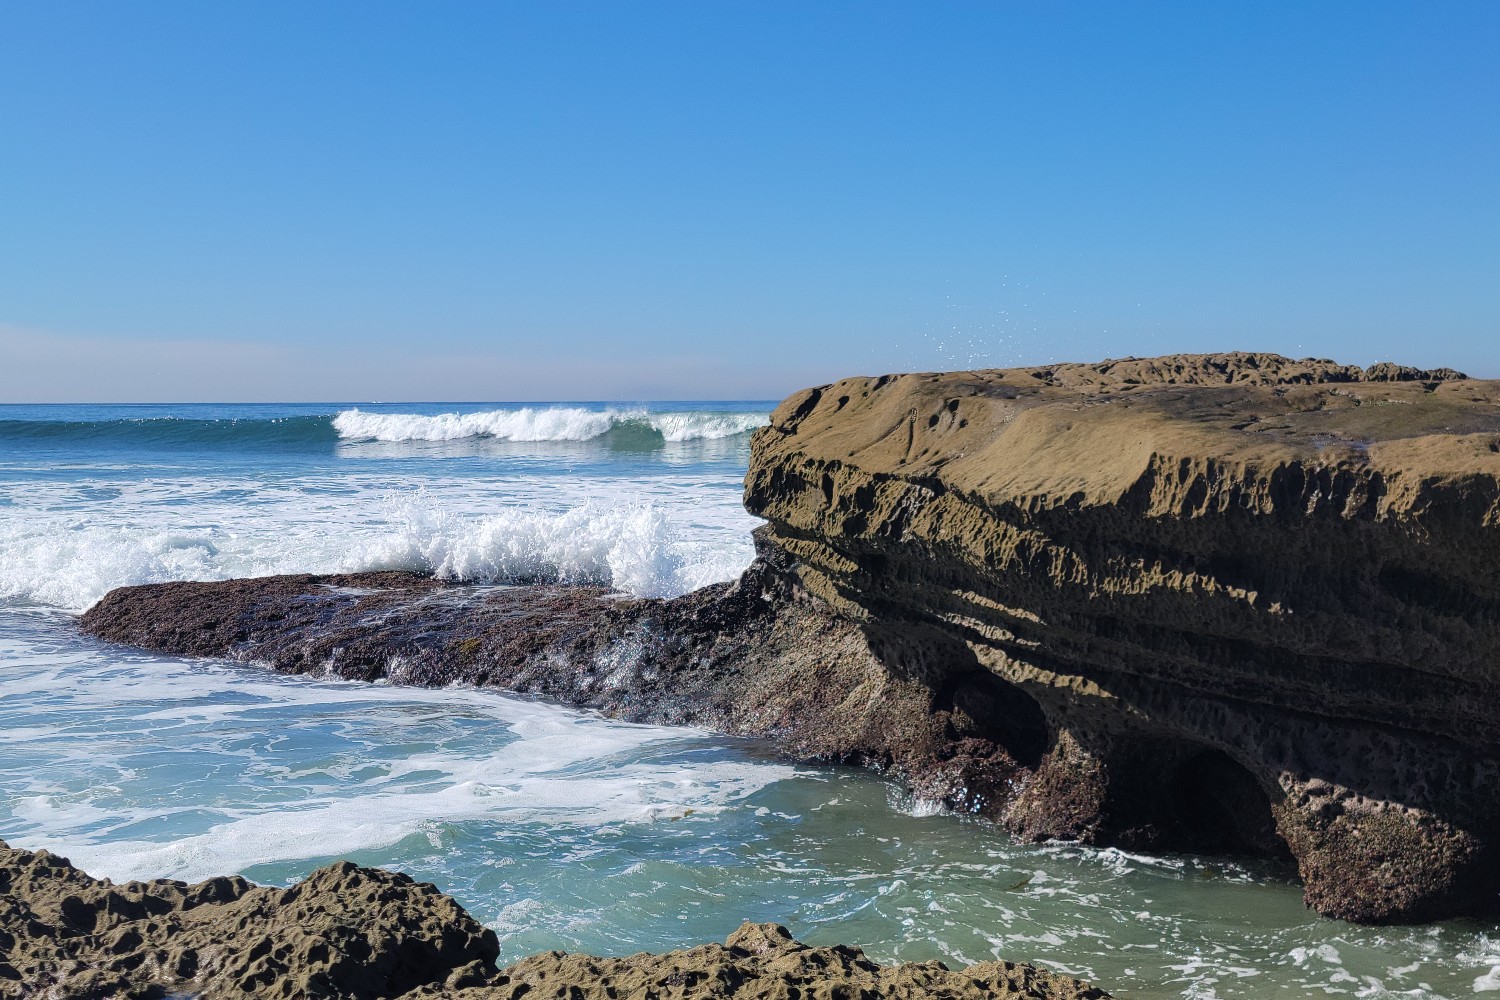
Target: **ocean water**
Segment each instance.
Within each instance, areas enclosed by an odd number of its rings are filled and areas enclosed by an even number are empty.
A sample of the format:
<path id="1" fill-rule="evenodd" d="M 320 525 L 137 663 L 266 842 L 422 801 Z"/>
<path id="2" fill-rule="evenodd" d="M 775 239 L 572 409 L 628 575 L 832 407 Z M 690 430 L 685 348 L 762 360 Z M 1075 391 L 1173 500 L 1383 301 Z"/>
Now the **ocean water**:
<path id="1" fill-rule="evenodd" d="M 94 873 L 121 879 L 242 873 L 258 881 L 288 884 L 335 857 L 402 869 L 449 892 L 498 933 L 507 959 L 550 947 L 617 954 L 721 939 L 744 919 L 781 921 L 810 943 L 857 943 L 876 959 L 1030 960 L 1095 980 L 1124 998 L 1370 997 L 1451 998 L 1500 992 L 1500 926 L 1463 921 L 1413 928 L 1361 928 L 1311 915 L 1284 868 L 1226 858 L 1139 855 L 1067 845 L 1018 846 L 993 828 L 904 798 L 900 788 L 866 771 L 789 765 L 760 745 L 691 730 L 624 725 L 563 708 L 467 689 L 426 690 L 281 677 L 253 667 L 162 657 L 102 645 L 76 633 L 75 614 L 123 583 L 402 567 L 478 581 L 553 579 L 606 583 L 635 594 L 670 595 L 734 576 L 750 561 L 752 520 L 738 504 L 750 429 L 764 422 L 771 403 L 618 405 L 0 406 L 0 837 L 19 847 L 54 849 Z"/>

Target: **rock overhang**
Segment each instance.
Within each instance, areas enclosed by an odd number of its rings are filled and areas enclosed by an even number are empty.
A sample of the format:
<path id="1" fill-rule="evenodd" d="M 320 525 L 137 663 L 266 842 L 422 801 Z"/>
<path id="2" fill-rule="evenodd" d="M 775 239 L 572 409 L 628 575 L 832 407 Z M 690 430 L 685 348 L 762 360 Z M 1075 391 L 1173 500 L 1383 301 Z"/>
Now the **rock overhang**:
<path id="1" fill-rule="evenodd" d="M 1500 806 L 1500 579 L 1500 383 L 1385 364 L 1366 369 L 1253 354 L 1183 356 L 1037 368 L 847 379 L 790 396 L 753 440 L 746 508 L 768 520 L 764 543 L 787 554 L 802 586 L 875 632 L 943 632 L 969 652 L 944 663 L 905 664 L 925 676 L 983 668 L 1037 701 L 1049 720 L 1050 750 L 1000 816 L 1020 834 L 1170 846 L 1187 828 L 1182 803 L 1142 804 L 1178 779 L 1231 826 L 1274 821 L 1280 842 L 1297 855 L 1313 906 L 1358 920 L 1392 920 L 1495 909 Z M 1243 774 L 1237 802 L 1212 806 L 1198 772 L 1230 786 Z"/>

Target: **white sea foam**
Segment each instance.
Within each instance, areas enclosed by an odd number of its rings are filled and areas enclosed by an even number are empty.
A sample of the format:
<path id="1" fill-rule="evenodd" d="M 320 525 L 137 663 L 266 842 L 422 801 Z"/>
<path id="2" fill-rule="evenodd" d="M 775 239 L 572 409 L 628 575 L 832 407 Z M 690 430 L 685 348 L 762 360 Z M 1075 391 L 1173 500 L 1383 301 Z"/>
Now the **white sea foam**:
<path id="1" fill-rule="evenodd" d="M 208 580 L 292 572 L 349 572 L 401 568 L 475 583 L 536 580 L 602 584 L 641 596 L 671 596 L 738 575 L 754 555 L 749 535 L 756 522 L 740 509 L 736 494 L 720 485 L 678 480 L 676 489 L 653 491 L 630 483 L 596 480 L 571 490 L 557 486 L 552 504 L 530 496 L 526 482 L 508 482 L 505 503 L 484 494 L 484 484 L 389 492 L 370 487 L 330 496 L 310 484 L 275 489 L 215 481 L 193 491 L 190 513 L 177 500 L 186 494 L 180 483 L 155 493 L 150 483 L 131 487 L 122 501 L 80 513 L 8 507 L 0 510 L 0 598 L 81 611 L 114 587 L 179 579 Z"/>
<path id="2" fill-rule="evenodd" d="M 255 808 L 240 806 L 203 832 L 169 840 L 113 839 L 107 829 L 100 838 L 86 831 L 102 816 L 111 816 L 120 827 L 121 814 L 44 796 L 18 800 L 10 811 L 15 820 L 35 827 L 22 838 L 27 847 L 57 850 L 90 872 L 118 879 L 168 877 L 192 881 L 260 865 L 386 848 L 435 824 L 484 819 L 512 824 L 544 823 L 553 828 L 648 822 L 708 812 L 794 772 L 786 766 L 726 762 L 698 770 L 687 781 L 648 765 L 618 765 L 604 759 L 610 751 L 629 750 L 651 740 L 650 734 L 623 742 L 576 726 L 549 739 L 528 739 L 483 758 L 428 757 L 424 762 L 424 780 L 416 791 L 402 787 L 389 774 L 357 784 L 340 794 L 314 797 L 292 804 Z M 163 820 L 175 810 L 158 808 L 132 814 L 131 821 Z M 551 744 L 567 741 L 568 754 Z"/>
<path id="3" fill-rule="evenodd" d="M 92 872 L 115 878 L 177 877 L 192 880 L 262 864 L 320 858 L 388 847 L 414 834 L 435 835 L 435 825 L 475 820 L 558 829 L 644 823 L 724 809 L 753 791 L 796 774 L 788 765 L 727 758 L 689 763 L 670 752 L 701 737 L 695 731 L 615 723 L 557 707 L 466 689 L 394 689 L 356 683 L 286 679 L 249 670 L 145 658 L 117 664 L 80 652 L 70 665 L 43 677 L 13 665 L 0 670 L 0 689 L 9 707 L 67 696 L 72 714 L 59 717 L 48 741 L 34 751 L 50 758 L 48 773 L 8 773 L 8 824 L 18 845 L 57 850 Z M 311 760 L 277 752 L 282 737 L 300 747 L 313 738 L 333 752 Z M 181 785 L 168 748 L 181 760 L 194 759 L 196 776 Z M 68 726 L 85 722 L 97 733 L 91 742 L 68 738 Z M 154 752 L 130 766 L 147 734 Z M 260 735 L 271 712 L 279 723 L 269 739 Z M 163 839 L 161 828 L 187 822 L 180 834 Z M 10 640 L 3 653 L 24 652 L 25 644 Z M 212 765 L 218 777 L 200 777 Z"/>
<path id="4" fill-rule="evenodd" d="M 741 435 L 767 422 L 768 414 L 705 411 L 652 413 L 645 410 L 594 410 L 577 407 L 525 407 L 517 409 L 431 415 L 368 412 L 354 409 L 338 413 L 332 423 L 342 439 L 354 441 L 410 442 L 415 441 L 441 442 L 473 438 L 488 438 L 520 442 L 573 442 L 593 440 L 622 425 L 632 424 L 655 431 L 667 442 L 714 440 Z"/>

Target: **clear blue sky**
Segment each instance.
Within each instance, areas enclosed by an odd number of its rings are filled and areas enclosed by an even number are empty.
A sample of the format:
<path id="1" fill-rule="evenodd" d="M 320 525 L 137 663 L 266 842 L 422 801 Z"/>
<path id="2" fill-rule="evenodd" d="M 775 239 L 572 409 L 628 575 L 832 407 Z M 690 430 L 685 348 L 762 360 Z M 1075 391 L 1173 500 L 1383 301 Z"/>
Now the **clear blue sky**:
<path id="1" fill-rule="evenodd" d="M 0 5 L 0 400 L 762 398 L 848 374 L 1247 348 L 1368 363 L 1385 358 L 1500 377 L 1500 3 L 1387 3 L 621 2 L 9 2 Z"/>

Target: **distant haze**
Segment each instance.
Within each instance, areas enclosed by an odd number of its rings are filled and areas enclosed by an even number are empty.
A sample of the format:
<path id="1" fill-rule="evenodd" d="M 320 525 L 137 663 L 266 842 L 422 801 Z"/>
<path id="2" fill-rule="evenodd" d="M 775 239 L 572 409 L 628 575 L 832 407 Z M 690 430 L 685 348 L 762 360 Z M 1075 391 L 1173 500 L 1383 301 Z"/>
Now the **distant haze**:
<path id="1" fill-rule="evenodd" d="M 837 376 L 1242 349 L 1500 373 L 1500 3 L 1128 4 L 681 2 L 357 3 L 78 3 L 0 5 L 0 401 L 772 398 Z"/>

